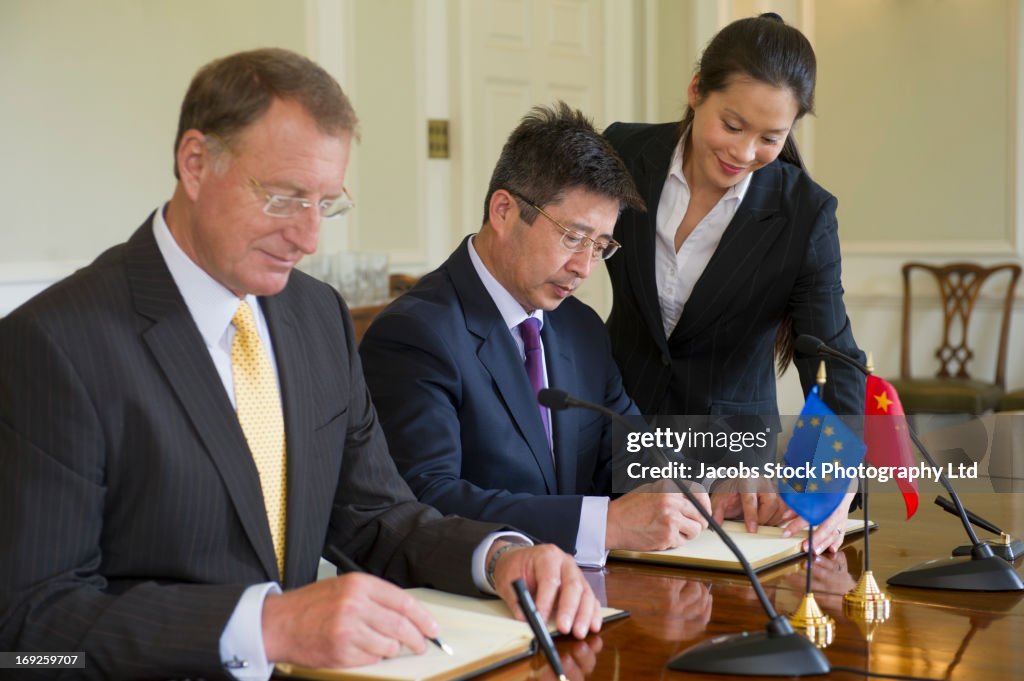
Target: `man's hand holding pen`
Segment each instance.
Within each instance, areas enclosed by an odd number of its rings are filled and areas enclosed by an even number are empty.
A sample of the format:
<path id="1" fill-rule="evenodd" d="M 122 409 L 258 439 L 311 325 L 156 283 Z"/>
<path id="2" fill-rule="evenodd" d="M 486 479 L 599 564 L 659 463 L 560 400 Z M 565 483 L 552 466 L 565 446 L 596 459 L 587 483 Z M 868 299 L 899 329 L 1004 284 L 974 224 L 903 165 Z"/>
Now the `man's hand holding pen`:
<path id="1" fill-rule="evenodd" d="M 436 620 L 414 597 L 387 581 L 365 573 L 352 572 L 280 594 L 269 594 L 264 603 L 262 621 L 266 656 L 272 662 L 284 662 L 317 667 L 345 667 L 369 664 L 398 655 L 403 646 L 418 654 L 426 652 L 427 639 L 441 635 Z"/>
<path id="2" fill-rule="evenodd" d="M 345 667 L 369 664 L 398 655 L 404 647 L 418 654 L 425 652 L 429 641 L 443 636 L 435 619 L 416 599 L 398 587 L 380 578 L 343 566 L 349 573 L 280 594 L 269 594 L 263 604 L 262 623 L 265 650 L 268 660 L 317 667 Z M 601 628 L 600 605 L 572 558 L 553 545 L 511 546 L 498 553 L 508 543 L 499 539 L 491 546 L 486 558 L 497 593 L 509 606 L 518 619 L 524 619 L 511 582 L 521 577 L 536 596 L 537 613 L 546 621 L 553 614 L 559 632 L 583 638 Z"/>

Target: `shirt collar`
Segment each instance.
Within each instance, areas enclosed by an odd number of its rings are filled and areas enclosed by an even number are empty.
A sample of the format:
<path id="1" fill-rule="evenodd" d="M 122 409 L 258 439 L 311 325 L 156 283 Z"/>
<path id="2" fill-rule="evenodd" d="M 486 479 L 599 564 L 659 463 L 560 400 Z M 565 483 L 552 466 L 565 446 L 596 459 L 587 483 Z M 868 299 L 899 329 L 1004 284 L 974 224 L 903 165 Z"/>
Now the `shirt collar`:
<path id="1" fill-rule="evenodd" d="M 682 171 L 684 156 L 685 141 L 690 137 L 691 126 L 687 126 L 674 150 L 669 167 L 669 175 L 675 178 L 689 190 L 688 184 Z M 731 200 L 735 199 L 738 203 L 742 201 L 748 189 L 754 173 L 747 173 L 739 183 L 730 187 L 723 196 L 721 200 Z"/>
<path id="2" fill-rule="evenodd" d="M 467 245 L 471 261 L 476 272 L 499 311 L 507 327 L 511 330 L 531 316 L 539 320 L 542 329 L 544 321 L 543 310 L 537 309 L 529 316 L 515 299 L 497 280 L 489 271 L 475 249 L 473 242 L 474 237 L 471 237 Z"/>
<path id="3" fill-rule="evenodd" d="M 231 323 L 240 301 L 236 295 L 214 279 L 187 256 L 171 233 L 163 215 L 166 205 L 156 211 L 153 222 L 153 229 L 155 240 L 172 277 L 186 304 L 207 346 L 214 347 L 220 343 Z M 259 327 L 261 316 L 257 298 L 250 294 L 245 297 L 253 311 Z"/>

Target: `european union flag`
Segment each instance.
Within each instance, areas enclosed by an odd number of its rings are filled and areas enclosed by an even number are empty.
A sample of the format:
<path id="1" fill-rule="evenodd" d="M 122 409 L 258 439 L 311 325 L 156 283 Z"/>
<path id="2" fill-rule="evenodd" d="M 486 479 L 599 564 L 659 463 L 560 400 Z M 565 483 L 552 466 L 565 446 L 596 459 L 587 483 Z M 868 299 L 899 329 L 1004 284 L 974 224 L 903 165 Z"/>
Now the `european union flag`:
<path id="1" fill-rule="evenodd" d="M 779 479 L 779 489 L 785 503 L 811 525 L 818 525 L 831 515 L 849 489 L 851 482 L 848 478 L 825 474 L 822 464 L 831 463 L 845 467 L 856 467 L 862 462 L 866 448 L 864 442 L 818 397 L 818 386 L 814 386 L 808 395 L 783 458 L 784 466 L 802 469 L 801 474 Z"/>

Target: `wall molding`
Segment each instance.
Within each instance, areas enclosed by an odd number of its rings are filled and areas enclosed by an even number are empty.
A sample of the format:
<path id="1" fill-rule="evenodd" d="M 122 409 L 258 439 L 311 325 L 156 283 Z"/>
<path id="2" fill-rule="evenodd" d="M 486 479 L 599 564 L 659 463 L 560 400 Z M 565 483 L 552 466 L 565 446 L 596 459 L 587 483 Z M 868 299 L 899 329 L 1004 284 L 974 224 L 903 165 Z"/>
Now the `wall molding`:
<path id="1" fill-rule="evenodd" d="M 965 238 L 922 241 L 898 241 L 878 240 L 862 241 L 847 239 L 843 241 L 843 250 L 852 254 L 863 254 L 905 252 L 914 257 L 925 255 L 951 255 L 1024 257 L 1024 133 L 1024 88 L 1020 85 L 1019 76 L 1024 73 L 1024 38 L 1021 34 L 1021 18 L 1024 13 L 1024 0 L 1017 0 L 1009 4 L 1010 19 L 1007 23 L 1007 90 L 1010 94 L 1007 112 L 1008 126 L 1007 154 L 1005 160 L 1007 191 L 1004 232 L 1004 238 L 979 241 L 969 239 L 969 228 L 965 229 Z M 809 6 L 808 0 L 800 0 L 804 6 Z"/>
<path id="2" fill-rule="evenodd" d="M 1011 59 L 1008 86 L 1015 95 L 1011 100 L 1010 124 L 1009 128 L 1011 146 L 1015 151 L 1010 157 L 1009 177 L 1013 179 L 1007 210 L 1008 215 L 1012 216 L 1013 230 L 1011 235 L 1015 253 L 1019 256 L 1024 256 L 1024 134 L 1020 131 L 1024 130 L 1024 87 L 1020 86 L 1019 78 L 1024 76 L 1024 39 L 1021 34 L 1021 19 L 1024 14 L 1024 0 L 1017 0 L 1011 7 L 1011 19 L 1008 26 L 1010 33 L 1009 43 L 1016 59 Z"/>
<path id="3" fill-rule="evenodd" d="M 647 79 L 639 88 L 635 78 L 636 64 L 635 36 L 638 28 L 636 18 L 639 12 L 635 0 L 611 0 L 603 3 L 603 60 L 604 68 L 603 99 L 604 119 L 605 125 L 614 121 L 637 120 L 637 104 L 641 99 L 638 89 L 642 89 L 646 100 L 649 89 Z M 648 61 L 647 51 L 651 49 L 649 40 L 645 47 L 644 63 Z M 644 101 L 644 107 L 649 105 Z M 622 29 L 629 26 L 629 30 Z"/>
<path id="4" fill-rule="evenodd" d="M 659 71 L 657 55 L 657 46 L 658 7 L 656 0 L 640 0 L 642 43 L 642 103 L 641 110 L 636 113 L 641 117 L 636 120 L 652 121 L 657 120 L 657 109 L 656 92 Z"/>
<path id="5" fill-rule="evenodd" d="M 52 283 L 65 277 L 88 264 L 91 260 L 56 260 L 52 261 L 22 262 L 0 263 L 0 285 L 28 284 L 39 283 Z"/>
<path id="6" fill-rule="evenodd" d="M 1007 65 L 1007 91 L 1011 93 L 1009 108 L 1007 112 L 1009 141 L 1006 162 L 1007 179 L 1010 189 L 1007 194 L 1005 238 L 980 241 L 952 239 L 921 241 L 859 240 L 847 238 L 843 240 L 843 252 L 851 254 L 883 254 L 906 253 L 908 258 L 932 255 L 941 256 L 954 255 L 1024 257 L 1024 160 L 1024 88 L 1019 85 L 1018 75 L 1024 73 L 1024 41 L 1021 34 L 1021 17 L 1024 13 L 1024 0 L 1017 0 L 1009 6 Z M 812 175 L 815 167 L 815 118 L 807 115 L 798 124 L 796 131 L 802 156 Z M 810 0 L 798 0 L 799 28 L 811 42 L 815 44 L 815 3 Z M 719 14 L 728 14 L 732 7 L 732 0 L 718 0 Z"/>
<path id="7" fill-rule="evenodd" d="M 941 256 L 945 257 L 968 256 L 1018 257 L 1020 253 L 1014 240 L 980 240 L 970 241 L 948 240 L 920 241 L 860 240 L 844 238 L 841 243 L 844 254 L 857 255 L 881 255 L 901 257 L 905 259 L 919 259 L 930 256 Z"/>
<path id="8" fill-rule="evenodd" d="M 847 307 L 877 308 L 881 307 L 902 310 L 903 300 L 902 290 L 891 292 L 857 291 L 845 290 L 844 299 Z M 935 310 L 940 310 L 942 306 L 941 298 L 937 295 L 915 293 L 912 302 L 912 310 L 915 315 L 918 311 Z M 975 311 L 989 311 L 1002 312 L 1004 296 L 999 294 L 981 293 L 975 301 Z M 1024 303 L 1024 293 L 1016 292 L 1013 314 L 1024 314 L 1024 309 L 1019 310 L 1016 308 Z"/>
<path id="9" fill-rule="evenodd" d="M 354 100 L 354 7 L 351 0 L 305 0 L 305 36 L 307 57 L 315 61 L 337 80 L 346 94 Z M 341 250 L 351 250 L 358 212 L 321 224 L 321 240 L 318 254 L 336 253 Z M 359 197 L 358 166 L 358 144 L 354 144 L 346 177 L 346 186 L 355 196 Z"/>
<path id="10" fill-rule="evenodd" d="M 73 260 L 69 261 L 48 261 L 0 263 L 0 316 L 5 315 L 39 292 L 88 264 L 87 260 Z"/>
<path id="11" fill-rule="evenodd" d="M 427 92 L 439 87 L 447 87 L 446 82 L 438 82 L 430 67 L 429 54 L 438 48 L 432 44 L 431 34 L 443 29 L 445 21 L 433 22 L 430 15 L 445 8 L 437 6 L 429 7 L 426 2 L 421 1 L 414 4 L 414 52 L 417 61 L 414 66 L 413 103 L 413 118 L 414 156 L 418 181 L 414 190 L 414 199 L 416 206 L 415 245 L 389 255 L 389 267 L 392 260 L 397 264 L 422 266 L 429 258 L 429 245 L 432 241 L 428 221 L 427 176 L 427 148 L 428 144 L 426 124 L 428 117 Z"/>

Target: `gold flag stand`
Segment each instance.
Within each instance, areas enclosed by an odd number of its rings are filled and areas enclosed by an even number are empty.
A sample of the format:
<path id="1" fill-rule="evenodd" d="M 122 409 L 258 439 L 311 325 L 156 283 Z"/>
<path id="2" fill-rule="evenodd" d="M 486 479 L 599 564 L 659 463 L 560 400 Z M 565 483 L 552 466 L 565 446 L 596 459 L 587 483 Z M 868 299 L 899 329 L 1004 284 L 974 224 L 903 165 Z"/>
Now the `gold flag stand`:
<path id="1" fill-rule="evenodd" d="M 819 648 L 824 648 L 832 643 L 835 631 L 835 622 L 833 618 L 822 611 L 816 601 L 813 593 L 807 592 L 797 609 L 788 619 L 796 631 L 800 632 Z"/>
<path id="2" fill-rule="evenodd" d="M 865 570 L 855 587 L 843 596 L 844 612 L 852 618 L 856 618 L 865 622 L 878 624 L 885 621 L 889 618 L 891 605 L 891 598 L 880 589 L 871 570 Z"/>
<path id="3" fill-rule="evenodd" d="M 868 522 L 868 479 L 864 478 L 862 494 L 865 518 L 864 538 L 865 546 L 863 572 L 855 587 L 843 595 L 844 612 L 855 621 L 867 640 L 871 640 L 876 627 L 889 618 L 891 609 L 891 599 L 878 585 L 870 566 L 869 539 L 867 526 Z M 870 374 L 874 371 L 872 353 L 867 354 L 867 368 Z"/>
<path id="4" fill-rule="evenodd" d="M 794 613 L 787 617 L 795 630 L 803 634 L 816 646 L 823 649 L 833 642 L 835 630 L 835 622 L 833 618 L 823 612 L 817 603 L 810 587 L 812 566 L 814 553 L 811 544 L 813 540 L 813 528 L 809 528 L 807 574 L 807 590 L 800 604 Z M 826 370 L 824 360 L 819 365 L 816 379 L 821 391 L 826 381 Z"/>

